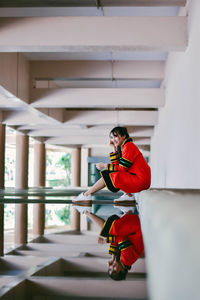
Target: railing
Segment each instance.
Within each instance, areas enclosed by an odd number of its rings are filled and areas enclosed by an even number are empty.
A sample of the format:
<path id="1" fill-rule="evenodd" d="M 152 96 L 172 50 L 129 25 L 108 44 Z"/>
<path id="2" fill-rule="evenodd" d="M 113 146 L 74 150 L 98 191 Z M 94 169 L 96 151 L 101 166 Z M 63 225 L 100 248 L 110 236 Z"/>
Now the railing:
<path id="1" fill-rule="evenodd" d="M 72 204 L 72 198 L 80 193 L 85 191 L 87 189 L 79 188 L 60 189 L 42 188 L 17 189 L 13 188 L 0 189 L 0 204 L 14 203 L 18 204 L 22 203 L 29 204 L 35 203 L 39 203 L 46 204 L 44 203 L 59 204 Z M 115 197 L 120 197 L 121 193 L 119 192 L 114 194 L 106 190 L 102 190 L 97 192 L 93 197 L 92 204 L 112 204 Z M 109 197 L 103 200 L 98 200 L 94 198 L 99 197 L 99 196 L 104 197 Z"/>

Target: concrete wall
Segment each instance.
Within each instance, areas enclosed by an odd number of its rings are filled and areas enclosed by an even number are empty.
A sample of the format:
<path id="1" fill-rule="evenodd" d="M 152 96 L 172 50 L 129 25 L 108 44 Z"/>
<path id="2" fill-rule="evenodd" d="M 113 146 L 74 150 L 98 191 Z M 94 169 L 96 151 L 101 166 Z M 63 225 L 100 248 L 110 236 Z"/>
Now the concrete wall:
<path id="1" fill-rule="evenodd" d="M 200 15 L 200 0 L 190 0 L 188 7 L 188 23 L 189 45 L 187 49 L 184 53 L 170 53 L 166 68 L 165 80 L 166 90 L 166 103 L 164 108 L 160 109 L 159 114 L 159 121 L 155 131 L 151 146 L 152 187 L 166 187 L 189 188 L 200 188 L 200 157 L 199 153 L 200 143 L 200 120 L 199 115 L 200 107 L 200 103 L 199 99 L 200 95 L 200 54 L 200 29 L 199 25 Z"/>
<path id="2" fill-rule="evenodd" d="M 25 58 L 23 54 L 19 53 L 0 53 L 0 86 L 2 86 L 14 95 L 28 103 L 29 101 L 29 91 L 30 87 L 29 70 L 29 63 L 27 59 Z"/>

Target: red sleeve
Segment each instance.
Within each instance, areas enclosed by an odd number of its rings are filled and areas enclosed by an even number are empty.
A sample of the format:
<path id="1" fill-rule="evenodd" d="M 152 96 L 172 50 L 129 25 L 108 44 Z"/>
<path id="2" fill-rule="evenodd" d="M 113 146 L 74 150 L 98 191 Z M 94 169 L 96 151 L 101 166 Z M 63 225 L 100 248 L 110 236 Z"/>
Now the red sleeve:
<path id="1" fill-rule="evenodd" d="M 111 151 L 110 156 L 111 165 L 118 165 L 120 160 L 120 157 L 118 152 L 112 152 Z"/>
<path id="2" fill-rule="evenodd" d="M 134 246 L 131 242 L 127 237 L 118 237 L 115 243 L 112 243 L 110 246 L 109 253 L 114 255 L 118 257 L 118 258 L 125 267 L 129 267 L 138 259 L 140 255 L 137 252 Z"/>
<path id="3" fill-rule="evenodd" d="M 119 249 L 121 252 L 121 254 L 120 259 L 122 263 L 126 266 L 131 266 L 139 257 L 139 256 L 135 250 L 134 247 L 129 240 L 126 240 L 119 243 Z"/>
<path id="4" fill-rule="evenodd" d="M 111 230 L 115 221 L 115 220 L 119 219 L 119 216 L 115 215 L 113 215 L 109 217 L 104 223 L 100 233 L 100 236 L 106 237 L 110 238 L 108 237 L 114 235 L 110 233 Z"/>
<path id="5" fill-rule="evenodd" d="M 121 240 L 121 238 L 119 237 L 113 237 L 115 238 L 114 241 L 111 242 L 109 250 L 109 254 L 114 254 L 116 256 L 119 252 L 119 243 Z"/>
<path id="6" fill-rule="evenodd" d="M 134 163 L 136 158 L 140 152 L 138 148 L 134 143 L 130 142 L 126 144 L 125 144 L 124 148 L 123 146 L 122 157 L 119 158 L 113 166 L 113 163 L 107 165 L 107 169 L 110 171 L 127 171 Z M 112 160 L 111 161 L 112 163 Z"/>
<path id="7" fill-rule="evenodd" d="M 112 254 L 116 256 L 117 255 L 119 251 L 118 244 L 118 239 L 119 241 L 118 237 L 115 237 L 115 240 L 112 242 L 111 242 L 109 250 L 109 254 Z"/>
<path id="8" fill-rule="evenodd" d="M 139 231 L 141 231 L 141 227 L 140 222 L 138 215 L 130 214 L 125 214 L 121 218 L 115 219 L 114 218 L 112 224 L 109 228 L 109 233 L 110 235 L 119 236 L 128 236 L 133 234 Z"/>

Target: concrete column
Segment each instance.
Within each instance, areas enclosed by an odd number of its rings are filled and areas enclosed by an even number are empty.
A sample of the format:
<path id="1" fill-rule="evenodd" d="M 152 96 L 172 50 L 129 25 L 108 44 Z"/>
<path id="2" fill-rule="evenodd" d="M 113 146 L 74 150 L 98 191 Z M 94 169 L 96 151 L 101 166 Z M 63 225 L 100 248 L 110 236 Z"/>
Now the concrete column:
<path id="1" fill-rule="evenodd" d="M 38 142 L 34 144 L 34 186 L 37 187 L 44 187 L 45 185 L 46 164 L 46 153 L 45 144 L 43 143 Z M 45 205 L 43 204 L 36 204 L 34 205 L 33 214 L 33 234 L 38 236 L 42 236 L 44 234 L 45 222 Z"/>
<path id="2" fill-rule="evenodd" d="M 72 177 L 71 185 L 75 187 L 80 186 L 80 182 L 81 166 L 81 162 L 80 164 L 81 158 L 81 153 L 80 148 L 77 148 L 72 150 L 72 161 L 71 165 Z"/>
<path id="3" fill-rule="evenodd" d="M 3 189 L 4 187 L 4 180 L 5 162 L 5 125 L 1 124 L 0 125 L 0 189 Z M 4 205 L 2 204 L 0 204 L 0 256 L 3 256 L 4 254 Z"/>
<path id="4" fill-rule="evenodd" d="M 88 148 L 81 148 L 81 186 L 83 187 L 87 187 L 88 185 L 88 158 L 90 154 L 90 149 Z"/>
<path id="5" fill-rule="evenodd" d="M 15 175 L 16 180 L 15 187 L 19 189 L 27 189 L 28 187 L 28 157 L 29 143 L 29 139 L 27 135 L 17 134 L 16 137 L 16 177 Z M 27 242 L 27 204 L 16 204 L 15 209 L 15 244 L 26 244 Z"/>
<path id="6" fill-rule="evenodd" d="M 88 157 L 90 154 L 90 149 L 88 148 L 81 148 L 81 187 L 85 187 L 85 189 L 88 185 Z M 85 215 L 82 214 L 81 217 L 81 223 L 80 228 L 81 226 L 81 231 L 86 231 L 90 229 L 88 219 Z"/>
<path id="7" fill-rule="evenodd" d="M 80 175 L 81 171 L 80 156 L 81 155 L 80 148 L 78 148 L 72 150 L 72 161 L 71 165 L 72 177 L 71 186 L 74 187 L 80 186 Z M 80 230 L 80 213 L 76 211 L 76 210 L 72 208 L 71 211 L 71 228 L 74 230 Z"/>

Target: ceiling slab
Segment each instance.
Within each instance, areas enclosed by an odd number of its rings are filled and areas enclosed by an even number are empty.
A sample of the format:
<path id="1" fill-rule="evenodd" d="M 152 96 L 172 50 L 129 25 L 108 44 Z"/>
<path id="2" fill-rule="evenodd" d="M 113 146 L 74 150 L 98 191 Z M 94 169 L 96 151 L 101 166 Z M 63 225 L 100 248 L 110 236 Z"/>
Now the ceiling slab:
<path id="1" fill-rule="evenodd" d="M 27 88 L 24 78 L 30 75 L 30 90 L 31 100 L 25 103 L 20 98 L 14 98 L 12 90 L 1 92 L 0 101 L 0 113 L 1 121 L 38 140 L 55 145 L 74 147 L 105 147 L 108 143 L 108 133 L 116 125 L 128 127 L 129 134 L 134 137 L 134 142 L 150 151 L 150 139 L 154 132 L 154 127 L 158 121 L 158 108 L 164 106 L 164 96 L 165 90 L 160 88 L 164 77 L 164 65 L 169 51 L 184 51 L 187 46 L 187 17 L 179 15 L 179 7 L 187 5 L 185 0 L 53 0 L 1 0 L 0 5 L 0 52 L 22 52 L 29 61 L 30 71 L 23 76 L 21 89 Z"/>

